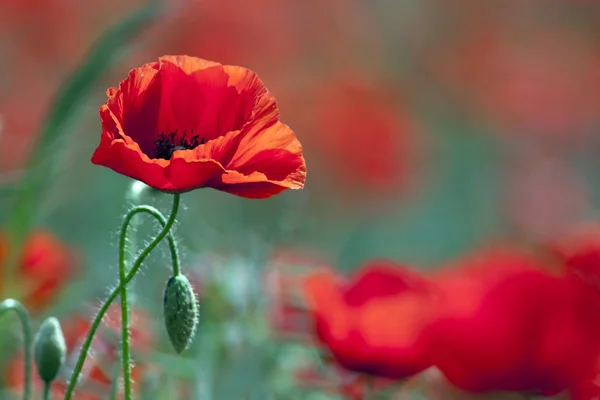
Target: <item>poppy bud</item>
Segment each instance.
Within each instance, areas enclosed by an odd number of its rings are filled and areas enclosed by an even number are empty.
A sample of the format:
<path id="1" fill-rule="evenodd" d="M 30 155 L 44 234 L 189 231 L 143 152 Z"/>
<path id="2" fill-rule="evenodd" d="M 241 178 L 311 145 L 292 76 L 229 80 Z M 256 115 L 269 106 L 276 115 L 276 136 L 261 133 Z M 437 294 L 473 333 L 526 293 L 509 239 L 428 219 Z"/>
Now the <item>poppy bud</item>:
<path id="1" fill-rule="evenodd" d="M 183 275 L 179 275 L 170 277 L 165 287 L 163 303 L 165 324 L 168 335 L 175 351 L 180 354 L 188 347 L 194 335 L 198 321 L 199 313 L 196 296 L 188 279 Z"/>
<path id="2" fill-rule="evenodd" d="M 56 377 L 61 367 L 65 360 L 66 354 L 66 344 L 58 319 L 51 317 L 45 320 L 40 327 L 34 339 L 34 352 L 36 365 L 39 375 L 44 382 L 50 384 Z"/>

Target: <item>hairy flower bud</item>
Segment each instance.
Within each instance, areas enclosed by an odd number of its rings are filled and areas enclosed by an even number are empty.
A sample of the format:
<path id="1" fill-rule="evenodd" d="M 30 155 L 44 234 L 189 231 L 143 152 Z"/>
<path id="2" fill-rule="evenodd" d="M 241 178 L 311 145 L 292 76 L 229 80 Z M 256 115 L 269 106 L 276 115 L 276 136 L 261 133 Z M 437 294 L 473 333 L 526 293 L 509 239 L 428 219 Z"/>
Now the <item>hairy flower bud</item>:
<path id="1" fill-rule="evenodd" d="M 58 319 L 51 317 L 45 320 L 40 327 L 34 339 L 34 350 L 35 360 L 38 372 L 41 378 L 44 382 L 49 383 L 55 379 L 61 367 L 65 360 L 66 354 L 66 344 Z"/>
<path id="2" fill-rule="evenodd" d="M 199 313 L 196 296 L 188 279 L 183 275 L 179 275 L 170 277 L 165 287 L 163 303 L 165 324 L 168 335 L 175 351 L 180 355 L 189 345 L 194 335 L 197 326 Z"/>

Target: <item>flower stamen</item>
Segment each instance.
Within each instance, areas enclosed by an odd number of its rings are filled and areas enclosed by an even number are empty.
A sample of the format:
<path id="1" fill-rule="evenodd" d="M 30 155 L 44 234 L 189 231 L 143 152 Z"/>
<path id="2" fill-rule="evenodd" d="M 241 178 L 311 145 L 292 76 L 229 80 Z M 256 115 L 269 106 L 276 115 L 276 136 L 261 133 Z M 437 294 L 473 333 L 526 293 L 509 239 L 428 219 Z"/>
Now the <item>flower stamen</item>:
<path id="1" fill-rule="evenodd" d="M 187 134 L 187 129 L 184 130 L 182 135 L 178 135 L 178 129 L 167 134 L 163 132 L 159 135 L 159 139 L 155 141 L 155 158 L 169 160 L 175 151 L 193 149 L 207 142 L 207 141 L 204 137 L 200 138 L 200 135 L 193 135 L 194 131 L 192 128 L 191 132 L 192 136 L 188 139 Z"/>

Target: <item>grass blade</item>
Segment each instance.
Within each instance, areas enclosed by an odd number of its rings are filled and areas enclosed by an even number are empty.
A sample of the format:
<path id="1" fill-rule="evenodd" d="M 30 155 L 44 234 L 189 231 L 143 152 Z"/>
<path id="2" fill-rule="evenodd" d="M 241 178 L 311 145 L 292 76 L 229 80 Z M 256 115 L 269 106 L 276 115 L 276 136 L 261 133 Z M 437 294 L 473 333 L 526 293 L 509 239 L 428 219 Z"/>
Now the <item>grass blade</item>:
<path id="1" fill-rule="evenodd" d="M 9 215 L 7 228 L 11 241 L 7 279 L 13 278 L 18 254 L 25 238 L 35 220 L 38 207 L 49 184 L 52 180 L 57 168 L 59 149 L 69 130 L 69 125 L 76 117 L 84 102 L 100 77 L 117 59 L 120 52 L 132 38 L 139 33 L 161 13 L 161 1 L 151 0 L 141 8 L 126 16 L 104 32 L 90 50 L 85 60 L 63 84 L 54 99 L 31 157 L 18 188 L 14 195 L 14 205 Z"/>

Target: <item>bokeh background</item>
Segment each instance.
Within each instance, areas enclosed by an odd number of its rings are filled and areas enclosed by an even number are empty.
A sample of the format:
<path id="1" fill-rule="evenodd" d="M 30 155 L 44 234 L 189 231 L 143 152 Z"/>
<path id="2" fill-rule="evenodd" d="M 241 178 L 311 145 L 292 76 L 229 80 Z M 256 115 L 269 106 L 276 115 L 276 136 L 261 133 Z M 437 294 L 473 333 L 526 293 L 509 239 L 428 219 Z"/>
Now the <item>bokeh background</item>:
<path id="1" fill-rule="evenodd" d="M 146 190 L 135 197 L 130 180 L 89 162 L 100 135 L 99 107 L 105 100 L 105 88 L 117 85 L 130 69 L 165 54 L 186 54 L 254 69 L 278 100 L 282 121 L 291 126 L 303 144 L 308 168 L 307 188 L 256 202 L 207 189 L 185 194 L 176 230 L 186 272 L 193 278 L 202 306 L 201 326 L 191 350 L 176 358 L 166 341 L 160 310 L 163 286 L 170 272 L 167 246 L 152 254 L 133 286 L 140 338 L 136 353 L 137 387 L 144 399 L 334 399 L 349 396 L 338 389 L 344 374 L 323 363 L 295 304 L 301 300 L 298 278 L 313 268 L 327 266 L 348 272 L 370 258 L 389 258 L 424 269 L 434 268 L 486 243 L 501 241 L 525 243 L 551 240 L 557 235 L 597 222 L 600 202 L 600 21 L 600 3 L 592 0 L 413 1 L 385 0 L 166 0 L 161 3 L 132 0 L 0 0 L 0 218 L 5 243 L 0 248 L 2 294 L 23 297 L 43 281 L 43 297 L 31 300 L 35 321 L 48 314 L 60 317 L 76 351 L 83 328 L 117 277 L 117 240 L 121 217 L 134 202 L 149 203 L 168 211 L 170 196 Z M 102 400 L 112 380 L 114 360 L 99 349 L 86 376 L 85 389 Z M 2 322 L 3 347 L 0 358 L 4 369 L 17 371 L 18 335 L 8 322 Z M 20 253 L 17 237 L 26 245 L 35 237 L 27 267 L 16 272 L 8 267 L 9 252 Z M 146 14 L 136 29 L 122 29 L 107 42 L 98 39 L 123 19 Z M 138 223 L 136 242 L 141 245 L 155 233 L 157 227 L 142 218 Z M 18 377 L 5 373 L 3 397 L 18 392 Z M 108 327 L 99 346 L 115 351 L 116 333 Z M 59 107 L 59 114 L 70 119 L 49 130 Z"/>

